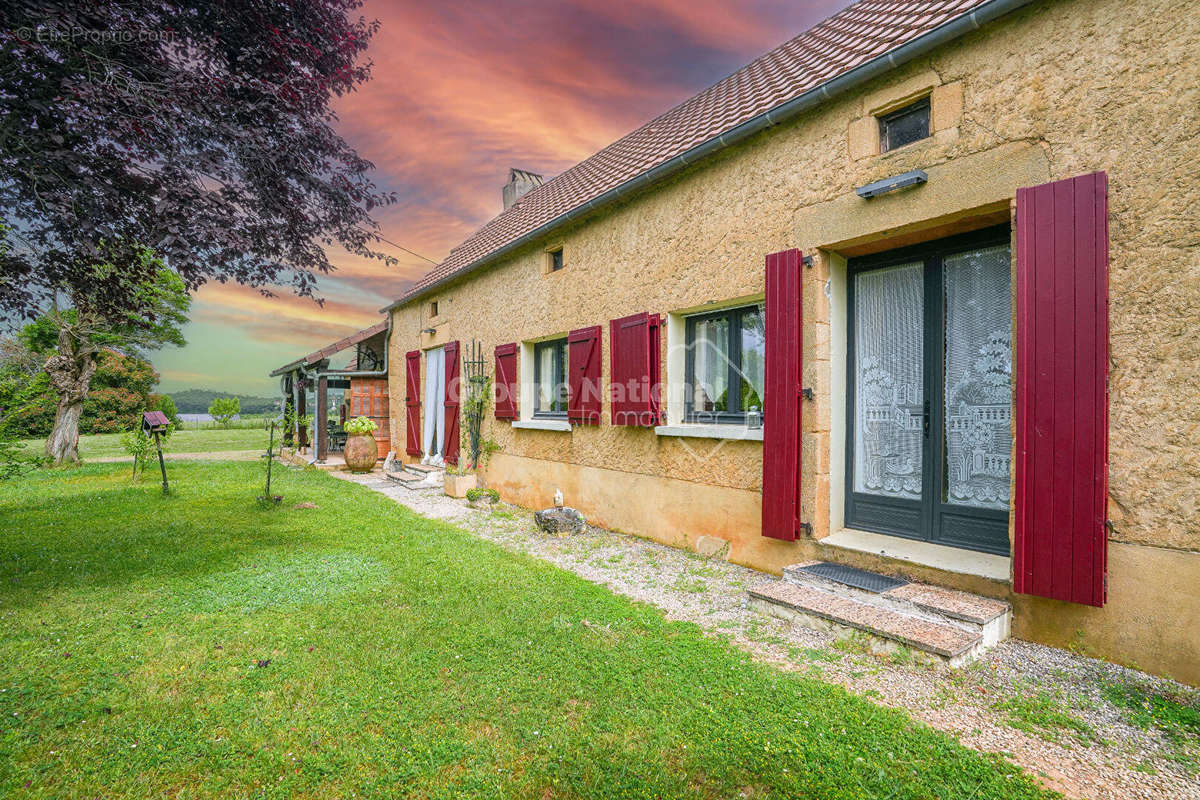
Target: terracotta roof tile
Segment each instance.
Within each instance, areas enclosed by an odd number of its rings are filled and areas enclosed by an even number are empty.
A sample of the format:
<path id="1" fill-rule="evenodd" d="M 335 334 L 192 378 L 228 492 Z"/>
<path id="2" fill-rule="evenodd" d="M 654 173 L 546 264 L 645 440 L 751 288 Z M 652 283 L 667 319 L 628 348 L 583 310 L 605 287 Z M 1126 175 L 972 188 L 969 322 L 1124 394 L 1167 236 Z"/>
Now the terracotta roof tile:
<path id="1" fill-rule="evenodd" d="M 953 18 L 981 6 L 986 0 L 861 0 L 792 39 L 533 190 L 451 250 L 447 258 L 411 287 L 396 303 L 402 302 L 423 292 L 427 288 L 487 258 L 491 253 L 633 178 L 738 125 L 922 35 Z"/>

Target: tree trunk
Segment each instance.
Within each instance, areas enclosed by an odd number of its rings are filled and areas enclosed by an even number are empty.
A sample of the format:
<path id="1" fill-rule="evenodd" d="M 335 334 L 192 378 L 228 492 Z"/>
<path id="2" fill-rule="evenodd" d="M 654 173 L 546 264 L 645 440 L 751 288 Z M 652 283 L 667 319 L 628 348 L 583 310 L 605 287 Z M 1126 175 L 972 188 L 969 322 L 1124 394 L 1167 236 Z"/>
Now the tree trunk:
<path id="1" fill-rule="evenodd" d="M 46 442 L 45 449 L 46 454 L 55 464 L 76 463 L 80 461 L 78 452 L 79 424 L 83 408 L 83 399 L 74 402 L 66 401 L 60 398 L 54 427 Z"/>
<path id="2" fill-rule="evenodd" d="M 52 387 L 58 395 L 58 406 L 54 428 L 47 440 L 45 450 L 47 456 L 56 464 L 79 462 L 78 448 L 79 426 L 84 401 L 90 388 L 90 382 L 96 369 L 93 350 L 80 345 L 69 329 L 65 325 L 59 334 L 58 352 L 46 361 L 45 369 L 49 376 Z"/>

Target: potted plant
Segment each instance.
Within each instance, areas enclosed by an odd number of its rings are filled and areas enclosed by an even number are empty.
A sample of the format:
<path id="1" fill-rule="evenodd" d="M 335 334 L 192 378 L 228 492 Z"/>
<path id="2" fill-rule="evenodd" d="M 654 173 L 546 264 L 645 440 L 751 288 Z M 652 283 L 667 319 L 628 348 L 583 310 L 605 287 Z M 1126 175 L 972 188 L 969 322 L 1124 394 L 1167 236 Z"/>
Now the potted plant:
<path id="1" fill-rule="evenodd" d="M 369 417 L 361 416 L 347 422 L 344 427 L 347 437 L 344 452 L 345 462 L 348 469 L 353 472 L 360 473 L 370 472 L 374 467 L 378 458 L 378 447 L 373 435 L 378 426 Z"/>
<path id="2" fill-rule="evenodd" d="M 462 498 L 477 485 L 477 475 L 463 465 L 447 467 L 443 476 L 443 486 L 445 495 L 457 498 Z"/>

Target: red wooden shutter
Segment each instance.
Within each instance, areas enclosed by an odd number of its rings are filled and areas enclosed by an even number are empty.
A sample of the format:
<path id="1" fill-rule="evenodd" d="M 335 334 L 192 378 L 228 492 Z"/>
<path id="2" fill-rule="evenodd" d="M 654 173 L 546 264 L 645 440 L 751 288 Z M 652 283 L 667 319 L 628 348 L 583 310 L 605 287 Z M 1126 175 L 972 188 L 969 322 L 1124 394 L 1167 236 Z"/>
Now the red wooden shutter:
<path id="1" fill-rule="evenodd" d="M 443 457 L 446 464 L 456 465 L 458 461 L 460 442 L 459 414 L 461 389 L 459 351 L 459 341 L 454 341 L 444 345 L 445 369 L 444 399 L 445 407 L 445 429 L 443 449 Z"/>
<path id="2" fill-rule="evenodd" d="M 571 331 L 568 336 L 568 420 L 573 423 L 594 425 L 599 424 L 601 412 L 601 325 Z"/>
<path id="3" fill-rule="evenodd" d="M 765 265 L 765 366 L 763 407 L 764 419 L 762 514 L 762 536 L 789 541 L 797 539 L 800 526 L 800 478 L 802 454 L 801 441 L 802 292 L 801 253 L 797 248 L 767 255 Z"/>
<path id="4" fill-rule="evenodd" d="M 518 346 L 515 342 L 495 347 L 495 371 L 494 384 L 495 418 L 512 420 L 518 418 L 518 399 L 517 366 Z"/>
<path id="5" fill-rule="evenodd" d="M 1017 190 L 1017 340 L 1014 589 L 1018 592 L 1095 606 L 1105 603 L 1108 403 L 1107 390 L 1108 344 L 1107 275 L 1108 260 L 1107 177 L 1101 172 Z"/>
<path id="6" fill-rule="evenodd" d="M 421 405 L 420 390 L 420 366 L 421 354 L 419 350 L 408 351 L 405 356 L 406 370 L 406 390 L 405 405 L 406 427 L 406 453 L 415 456 L 421 456 L 420 427 L 420 409 Z"/>
<path id="7" fill-rule="evenodd" d="M 650 405 L 650 418 L 649 425 L 661 425 L 665 420 L 665 412 L 662 405 L 661 393 L 662 389 L 661 366 L 661 339 L 664 320 L 663 315 L 651 315 L 649 321 L 649 353 L 650 375 L 649 397 Z"/>
<path id="8" fill-rule="evenodd" d="M 643 312 L 610 321 L 610 371 L 611 415 L 612 425 L 651 426 L 661 424 L 661 317 Z"/>

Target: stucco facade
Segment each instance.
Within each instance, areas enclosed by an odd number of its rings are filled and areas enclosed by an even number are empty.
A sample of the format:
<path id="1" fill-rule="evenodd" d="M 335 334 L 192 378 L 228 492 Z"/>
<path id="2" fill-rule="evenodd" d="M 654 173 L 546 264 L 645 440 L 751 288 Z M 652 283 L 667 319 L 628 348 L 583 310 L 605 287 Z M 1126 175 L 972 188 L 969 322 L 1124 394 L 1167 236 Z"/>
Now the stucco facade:
<path id="1" fill-rule="evenodd" d="M 1099 656 L 1200 684 L 1200 224 L 1200 20 L 1187 0 L 1127 4 L 1113 0 L 1047 0 L 1025 7 L 790 122 L 767 130 L 626 201 L 457 281 L 393 309 L 390 347 L 393 451 L 404 453 L 404 353 L 456 340 L 481 342 L 487 354 L 498 344 L 536 341 L 641 311 L 669 315 L 662 356 L 668 386 L 682 379 L 671 354 L 686 313 L 764 297 L 763 255 L 795 246 L 814 259 L 803 275 L 803 383 L 815 389 L 803 420 L 802 518 L 813 526 L 811 537 L 787 543 L 761 537 L 762 442 L 657 435 L 653 429 L 610 426 L 606 398 L 600 426 L 575 426 L 569 432 L 520 429 L 489 417 L 486 434 L 499 445 L 485 478 L 506 499 L 532 508 L 548 504 L 557 488 L 593 522 L 682 547 L 709 549 L 722 539 L 733 561 L 771 572 L 817 556 L 1011 599 L 1016 636 L 1058 645 L 1072 644 Z M 842 526 L 845 452 L 846 258 L 1010 221 L 1016 189 L 1098 170 L 1108 172 L 1110 261 L 1109 600 L 1102 609 L 1012 594 L 1009 558 L 948 553 L 849 535 Z M 876 114 L 928 93 L 933 136 L 893 152 L 878 154 Z M 918 167 L 929 175 L 923 186 L 868 200 L 856 196 L 855 187 Z M 545 248 L 563 246 L 564 269 L 547 271 Z M 678 397 L 668 399 L 668 421 L 679 421 Z M 602 365 L 608 386 L 608 332 Z"/>

